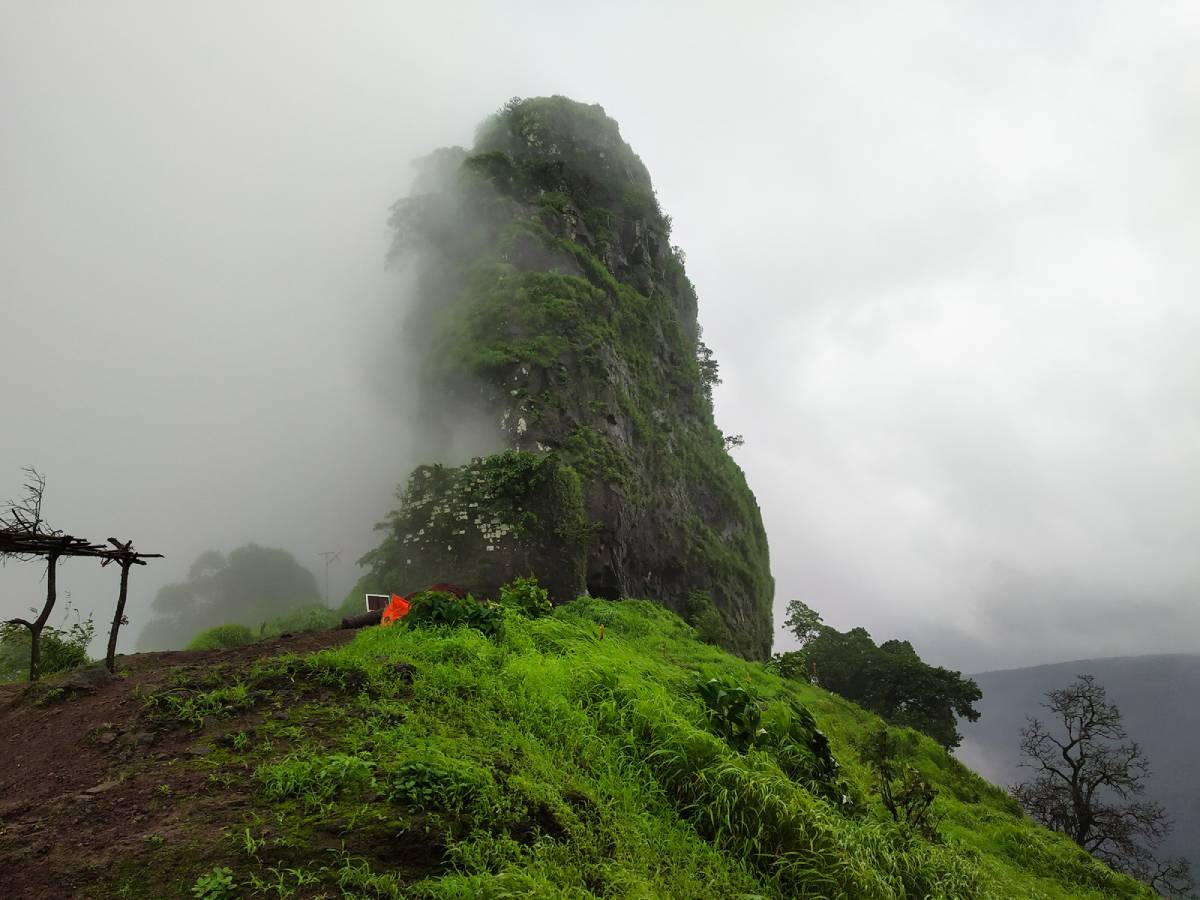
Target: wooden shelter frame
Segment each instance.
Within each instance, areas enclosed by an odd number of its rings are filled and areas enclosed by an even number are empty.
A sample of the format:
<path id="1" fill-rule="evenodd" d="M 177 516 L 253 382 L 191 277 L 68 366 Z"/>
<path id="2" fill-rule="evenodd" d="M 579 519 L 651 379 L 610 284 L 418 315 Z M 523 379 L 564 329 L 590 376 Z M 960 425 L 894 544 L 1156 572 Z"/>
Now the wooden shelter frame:
<path id="1" fill-rule="evenodd" d="M 131 540 L 123 542 L 111 537 L 104 543 L 95 543 L 87 539 L 57 532 L 35 530 L 17 529 L 0 529 L 0 559 L 15 558 L 22 560 L 45 558 L 47 565 L 47 599 L 40 614 L 32 621 L 22 618 L 9 619 L 6 623 L 25 626 L 31 633 L 30 681 L 37 680 L 40 657 L 39 648 L 41 633 L 53 610 L 56 600 L 56 571 L 59 560 L 65 558 L 96 558 L 105 566 L 115 562 L 121 569 L 119 592 L 116 610 L 110 630 L 105 662 L 108 671 L 114 672 L 117 636 L 121 625 L 125 623 L 124 611 L 126 603 L 130 568 L 135 565 L 144 566 L 149 558 L 162 558 L 162 554 L 140 552 L 134 549 Z"/>

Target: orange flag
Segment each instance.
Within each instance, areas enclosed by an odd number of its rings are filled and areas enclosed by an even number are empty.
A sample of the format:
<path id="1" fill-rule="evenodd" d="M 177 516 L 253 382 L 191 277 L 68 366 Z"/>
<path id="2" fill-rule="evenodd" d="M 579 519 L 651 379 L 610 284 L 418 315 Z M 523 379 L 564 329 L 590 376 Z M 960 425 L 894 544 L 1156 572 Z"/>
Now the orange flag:
<path id="1" fill-rule="evenodd" d="M 382 614 L 381 621 L 381 625 L 388 625 L 401 619 L 407 615 L 410 609 L 410 603 L 402 596 L 393 593 L 391 596 L 391 601 Z"/>

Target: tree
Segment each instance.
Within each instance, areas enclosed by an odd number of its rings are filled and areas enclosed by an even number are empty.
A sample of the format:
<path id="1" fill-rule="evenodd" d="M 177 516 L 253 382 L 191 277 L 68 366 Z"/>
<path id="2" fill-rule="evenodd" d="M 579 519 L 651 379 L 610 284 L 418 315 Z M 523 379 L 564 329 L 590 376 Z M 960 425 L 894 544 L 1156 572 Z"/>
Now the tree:
<path id="1" fill-rule="evenodd" d="M 160 616 L 148 623 L 138 641 L 141 649 L 161 649 L 184 646 L 201 631 L 220 625 L 235 624 L 258 627 L 267 619 L 287 613 L 301 606 L 321 603 L 321 594 L 314 575 L 285 550 L 248 544 L 234 550 L 226 557 L 215 551 L 205 551 L 195 560 L 185 582 L 167 585 L 159 590 L 151 606 Z"/>
<path id="2" fill-rule="evenodd" d="M 797 598 L 789 601 L 786 612 L 785 626 L 793 633 L 802 647 L 820 634 L 823 627 L 821 616 Z"/>
<path id="3" fill-rule="evenodd" d="M 722 380 L 719 376 L 719 365 L 711 349 L 701 340 L 697 340 L 696 355 L 700 383 L 702 392 L 707 401 L 711 403 L 713 387 L 721 384 Z"/>
<path id="4" fill-rule="evenodd" d="M 890 724 L 910 727 L 929 735 L 947 749 L 957 747 L 963 738 L 956 728 L 958 717 L 976 721 L 980 715 L 973 705 L 983 697 L 977 683 L 958 672 L 929 665 L 922 660 L 908 641 L 891 640 L 878 647 L 864 628 L 855 628 L 845 633 L 819 624 L 818 634 L 806 642 L 805 651 L 810 664 L 814 667 L 822 686 L 874 712 Z"/>
<path id="5" fill-rule="evenodd" d="M 922 660 L 908 641 L 888 640 L 878 647 L 878 651 L 884 662 L 882 675 L 873 686 L 873 700 L 883 717 L 893 724 L 911 727 L 928 734 L 948 749 L 959 745 L 963 736 L 957 731 L 957 718 L 976 721 L 981 714 L 972 705 L 982 698 L 982 692 L 972 679 L 962 677 L 960 672 L 929 665 Z"/>
<path id="6" fill-rule="evenodd" d="M 46 553 L 46 598 L 41 611 L 34 619 L 13 618 L 6 625 L 25 627 L 29 634 L 29 681 L 38 681 L 40 671 L 42 635 L 57 600 L 56 580 L 58 564 L 70 541 L 59 531 L 50 527 L 42 517 L 42 507 L 46 483 L 45 477 L 33 467 L 26 467 L 24 471 L 28 479 L 24 486 L 26 494 L 19 500 L 9 500 L 0 514 L 0 529 L 27 538 L 55 538 L 55 546 Z M 58 540 L 61 536 L 61 548 Z"/>
<path id="7" fill-rule="evenodd" d="M 1047 692 L 1043 707 L 1051 712 L 1062 730 L 1053 730 L 1032 716 L 1021 733 L 1022 767 L 1034 770 L 1033 780 L 1015 785 L 1012 792 L 1035 821 L 1066 835 L 1086 851 L 1111 866 L 1149 884 L 1164 895 L 1185 894 L 1195 888 L 1186 859 L 1158 860 L 1154 851 L 1173 826 L 1161 804 L 1137 799 L 1144 791 L 1150 764 L 1138 743 L 1127 738 L 1118 708 L 1107 701 L 1105 689 L 1088 673 L 1067 687 Z"/>
<path id="8" fill-rule="evenodd" d="M 16 618 L 3 623 L 11 650 L 14 629 L 27 629 L 29 641 L 29 681 L 37 681 L 41 670 L 43 637 L 51 638 L 52 649 L 73 646 L 72 641 L 62 642 L 64 632 L 51 628 L 47 632 L 47 622 L 57 600 L 56 581 L 58 564 L 63 558 L 86 557 L 100 560 L 102 567 L 115 562 L 121 571 L 118 601 L 111 628 L 105 662 L 109 672 L 114 672 L 116 643 L 120 626 L 126 623 L 124 612 L 127 597 L 129 570 L 133 565 L 144 566 L 146 558 L 162 555 L 141 553 L 133 549 L 132 541 L 121 542 L 111 536 L 104 545 L 49 527 L 42 515 L 46 479 L 34 467 L 26 467 L 25 496 L 20 501 L 9 500 L 0 510 L 0 563 L 12 557 L 21 560 L 46 559 L 47 596 L 41 612 L 32 620 Z M 86 637 L 91 640 L 92 628 L 90 618 Z M 64 657 L 57 653 L 58 661 Z"/>

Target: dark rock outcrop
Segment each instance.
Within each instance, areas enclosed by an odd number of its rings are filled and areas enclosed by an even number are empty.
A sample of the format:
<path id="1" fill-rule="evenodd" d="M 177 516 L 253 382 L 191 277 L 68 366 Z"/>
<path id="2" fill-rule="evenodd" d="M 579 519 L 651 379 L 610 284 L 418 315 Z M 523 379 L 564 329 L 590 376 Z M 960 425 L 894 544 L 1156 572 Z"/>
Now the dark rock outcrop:
<path id="1" fill-rule="evenodd" d="M 373 569 L 363 584 L 400 591 L 447 578 L 487 596 L 514 576 L 533 573 L 560 599 L 587 591 L 599 597 L 651 597 L 683 613 L 712 601 L 730 631 L 730 648 L 752 658 L 770 653 L 772 587 L 766 538 L 757 504 L 712 418 L 711 391 L 717 367 L 699 336 L 696 295 L 655 196 L 649 174 L 602 109 L 555 97 L 511 102 L 479 129 L 475 148 L 440 150 L 427 159 L 414 196 L 395 206 L 396 253 L 414 258 L 420 270 L 418 303 L 405 324 L 420 359 L 419 382 L 427 420 L 452 433 L 467 421 L 488 420 L 506 451 L 458 468 L 421 466 L 407 482 L 381 547 L 363 559 Z"/>

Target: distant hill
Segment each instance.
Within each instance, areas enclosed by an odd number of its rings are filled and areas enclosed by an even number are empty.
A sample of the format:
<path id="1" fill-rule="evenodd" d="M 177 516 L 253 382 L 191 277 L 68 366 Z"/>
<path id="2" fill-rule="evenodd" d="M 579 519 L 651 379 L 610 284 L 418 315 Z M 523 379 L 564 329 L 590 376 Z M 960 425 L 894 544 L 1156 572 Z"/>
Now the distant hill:
<path id="1" fill-rule="evenodd" d="M 1163 804 L 1176 822 L 1175 831 L 1162 846 L 1165 855 L 1189 857 L 1194 871 L 1200 870 L 1200 775 L 1195 762 L 1200 753 L 1200 653 L 1081 660 L 1026 668 L 987 672 L 971 675 L 983 691 L 979 722 L 959 724 L 965 739 L 956 754 L 966 764 L 997 784 L 1007 786 L 1030 775 L 1028 769 L 1020 769 L 1019 734 L 1027 716 L 1046 717 L 1041 705 L 1046 691 L 1069 684 L 1077 674 L 1093 674 L 1106 689 L 1110 700 L 1120 708 L 1128 735 L 1142 745 L 1152 766 L 1145 797 Z"/>

